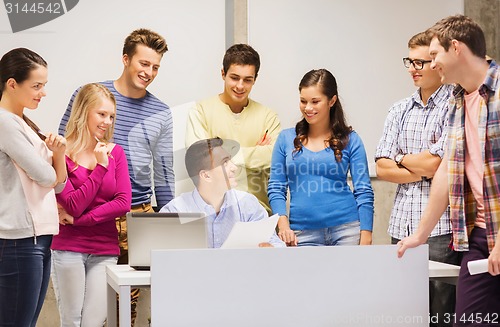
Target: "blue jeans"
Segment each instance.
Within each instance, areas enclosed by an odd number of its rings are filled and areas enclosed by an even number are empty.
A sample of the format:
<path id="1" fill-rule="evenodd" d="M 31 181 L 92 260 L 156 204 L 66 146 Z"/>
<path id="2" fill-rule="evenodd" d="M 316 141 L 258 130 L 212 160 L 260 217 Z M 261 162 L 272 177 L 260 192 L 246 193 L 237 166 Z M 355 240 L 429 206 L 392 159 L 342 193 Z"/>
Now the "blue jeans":
<path id="1" fill-rule="evenodd" d="M 310 230 L 294 230 L 297 237 L 298 246 L 324 246 L 347 245 L 359 245 L 360 237 L 360 223 L 359 221 L 347 223 L 337 226 Z"/>
<path id="2" fill-rule="evenodd" d="M 52 240 L 52 235 L 45 235 L 36 237 L 36 245 L 33 237 L 21 239 L 0 239 L 0 327 L 35 327 L 40 312 L 44 301 L 49 282 L 51 262 L 51 255 L 50 248 Z"/>

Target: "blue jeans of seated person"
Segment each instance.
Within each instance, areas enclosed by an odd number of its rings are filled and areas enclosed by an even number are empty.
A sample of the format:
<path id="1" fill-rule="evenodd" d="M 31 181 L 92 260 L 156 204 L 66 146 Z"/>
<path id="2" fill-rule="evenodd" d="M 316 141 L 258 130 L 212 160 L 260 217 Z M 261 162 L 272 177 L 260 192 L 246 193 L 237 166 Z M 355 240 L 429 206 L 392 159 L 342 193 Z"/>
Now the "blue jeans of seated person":
<path id="1" fill-rule="evenodd" d="M 45 298 L 49 282 L 51 262 L 51 255 L 50 248 L 52 241 L 52 235 L 45 235 L 36 237 L 36 245 L 34 237 L 19 239 L 0 239 L 0 326 L 5 327 L 35 327 L 39 315 Z"/>
<path id="2" fill-rule="evenodd" d="M 294 230 L 297 237 L 298 246 L 325 246 L 348 245 L 359 245 L 360 239 L 360 222 L 358 221 L 348 223 L 337 226 L 319 229 L 307 230 Z"/>
<path id="3" fill-rule="evenodd" d="M 429 281 L 429 318 L 431 327 L 452 326 L 455 311 L 456 293 L 456 286 L 440 281 Z M 461 252 L 456 252 L 450 248 L 450 243 L 452 239 L 452 233 L 444 235 L 429 237 L 427 243 L 429 246 L 429 260 L 441 262 L 456 265 L 460 265 L 462 254 Z M 392 244 L 397 244 L 398 239 L 392 238 L 391 240 Z"/>

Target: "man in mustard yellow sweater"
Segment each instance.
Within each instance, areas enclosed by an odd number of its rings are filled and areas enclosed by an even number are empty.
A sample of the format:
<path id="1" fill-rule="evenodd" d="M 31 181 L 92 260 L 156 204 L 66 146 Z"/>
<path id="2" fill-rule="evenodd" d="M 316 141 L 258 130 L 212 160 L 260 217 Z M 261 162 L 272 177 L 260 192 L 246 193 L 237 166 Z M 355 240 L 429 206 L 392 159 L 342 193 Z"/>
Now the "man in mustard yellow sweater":
<path id="1" fill-rule="evenodd" d="M 281 129 L 277 114 L 268 108 L 250 99 L 249 95 L 256 80 L 260 66 L 259 54 L 250 46 L 245 44 L 235 44 L 226 51 L 221 72 L 224 83 L 224 91 L 220 94 L 198 102 L 195 107 L 189 113 L 186 134 L 186 148 L 198 140 L 219 137 L 225 139 L 233 139 L 241 145 L 241 150 L 233 160 L 239 167 L 243 168 L 237 177 L 238 189 L 251 193 L 257 197 L 262 205 L 270 212 L 267 189 L 272 150 L 276 139 Z"/>

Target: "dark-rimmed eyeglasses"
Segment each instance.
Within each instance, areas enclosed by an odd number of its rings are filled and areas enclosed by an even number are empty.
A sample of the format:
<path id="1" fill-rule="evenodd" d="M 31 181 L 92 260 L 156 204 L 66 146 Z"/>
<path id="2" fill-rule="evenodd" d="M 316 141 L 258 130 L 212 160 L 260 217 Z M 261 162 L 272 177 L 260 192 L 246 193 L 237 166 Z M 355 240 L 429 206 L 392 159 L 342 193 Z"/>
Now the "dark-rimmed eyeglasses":
<path id="1" fill-rule="evenodd" d="M 431 63 L 432 61 L 433 60 L 414 59 L 410 59 L 412 58 L 405 57 L 403 60 L 404 66 L 409 69 L 412 64 L 416 71 L 417 70 L 421 70 L 423 69 L 425 64 L 427 63 Z"/>

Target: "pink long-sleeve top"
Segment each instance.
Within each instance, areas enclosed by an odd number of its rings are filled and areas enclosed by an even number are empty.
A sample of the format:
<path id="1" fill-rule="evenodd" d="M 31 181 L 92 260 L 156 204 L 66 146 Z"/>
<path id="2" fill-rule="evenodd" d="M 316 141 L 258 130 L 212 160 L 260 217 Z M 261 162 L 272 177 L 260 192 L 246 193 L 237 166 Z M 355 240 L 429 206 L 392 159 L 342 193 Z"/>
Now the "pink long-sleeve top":
<path id="1" fill-rule="evenodd" d="M 115 145 L 111 152 L 107 169 L 99 164 L 92 170 L 79 166 L 68 157 L 66 159 L 68 178 L 65 189 L 57 197 L 58 202 L 74 219 L 74 225 L 60 225 L 60 233 L 53 238 L 52 249 L 78 252 L 99 255 L 119 255 L 118 236 L 115 219 L 123 215 L 130 210 L 131 202 L 131 186 L 126 157 L 124 151 L 119 145 Z"/>

